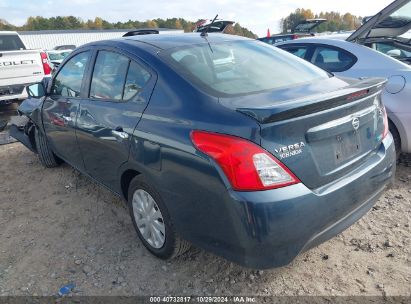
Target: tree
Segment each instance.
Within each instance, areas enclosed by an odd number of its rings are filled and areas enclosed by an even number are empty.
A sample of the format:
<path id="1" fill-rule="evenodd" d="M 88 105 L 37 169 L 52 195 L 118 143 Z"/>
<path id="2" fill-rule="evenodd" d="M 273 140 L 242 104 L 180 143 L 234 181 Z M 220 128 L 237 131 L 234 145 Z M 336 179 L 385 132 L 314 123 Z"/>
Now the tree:
<path id="1" fill-rule="evenodd" d="M 72 16 L 59 16 L 47 18 L 38 16 L 36 17 L 29 17 L 24 25 L 20 27 L 17 27 L 8 23 L 4 20 L 0 19 L 0 29 L 9 30 L 53 30 L 76 29 L 90 29 L 94 30 L 99 29 L 128 29 L 151 28 L 164 28 L 181 29 L 185 32 L 191 32 L 195 29 L 196 22 L 191 21 L 180 18 L 171 18 L 163 19 L 159 18 L 145 21 L 131 20 L 123 22 L 118 22 L 112 23 L 105 20 L 100 17 L 96 17 L 92 20 L 83 21 L 82 19 Z M 227 28 L 226 33 L 237 35 L 240 35 L 252 38 L 256 38 L 255 34 L 246 28 L 237 23 L 234 27 Z"/>
<path id="2" fill-rule="evenodd" d="M 152 20 L 147 20 L 147 21 L 143 23 L 143 27 L 152 28 L 158 28 L 158 23 L 157 25 L 156 21 Z"/>
<path id="3" fill-rule="evenodd" d="M 99 17 L 96 17 L 94 21 L 94 28 L 97 29 L 102 29 L 103 27 L 103 19 Z"/>
<path id="4" fill-rule="evenodd" d="M 292 13 L 288 16 L 283 19 L 282 30 L 283 34 L 289 31 L 292 31 L 300 22 L 305 20 L 314 18 L 314 16 L 313 12 L 309 9 L 302 9 L 298 8 Z"/>
<path id="5" fill-rule="evenodd" d="M 174 28 L 177 29 L 182 29 L 183 28 L 179 19 L 176 19 Z"/>
<path id="6" fill-rule="evenodd" d="M 332 12 L 320 12 L 320 14 L 314 15 L 310 9 L 297 9 L 286 17 L 281 20 L 282 32 L 285 33 L 293 30 L 298 23 L 302 21 L 307 19 L 318 18 L 322 18 L 327 19 L 327 22 L 320 24 L 315 30 L 316 32 L 335 31 L 343 31 L 354 30 L 361 25 L 361 18 L 353 15 L 349 13 L 342 15 L 340 13 L 331 11 Z"/>

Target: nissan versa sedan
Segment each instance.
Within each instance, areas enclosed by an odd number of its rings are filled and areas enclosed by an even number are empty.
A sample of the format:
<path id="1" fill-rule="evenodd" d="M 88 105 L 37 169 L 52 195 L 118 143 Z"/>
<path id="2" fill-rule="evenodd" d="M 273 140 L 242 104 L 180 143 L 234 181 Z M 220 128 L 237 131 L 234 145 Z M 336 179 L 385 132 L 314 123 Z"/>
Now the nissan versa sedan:
<path id="1" fill-rule="evenodd" d="M 193 244 L 245 266 L 260 269 L 287 265 L 300 253 L 330 238 L 350 226 L 369 210 L 392 179 L 395 169 L 395 149 L 380 96 L 385 79 L 350 80 L 340 79 L 293 55 L 261 42 L 231 35 L 193 33 L 180 35 L 143 35 L 92 43 L 78 48 L 65 59 L 51 80 L 30 86 L 27 91 L 31 97 L 19 109 L 21 115 L 11 127 L 11 134 L 39 156 L 40 162 L 47 167 L 55 167 L 64 161 L 123 198 L 127 201 L 136 232 L 147 249 L 159 258 L 168 259 L 184 253 Z"/>

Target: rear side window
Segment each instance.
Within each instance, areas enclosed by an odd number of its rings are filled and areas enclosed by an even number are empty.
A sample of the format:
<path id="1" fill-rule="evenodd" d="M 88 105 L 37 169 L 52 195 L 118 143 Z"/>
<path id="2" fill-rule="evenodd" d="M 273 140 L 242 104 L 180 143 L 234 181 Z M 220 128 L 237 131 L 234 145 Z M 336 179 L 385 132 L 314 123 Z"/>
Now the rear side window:
<path id="1" fill-rule="evenodd" d="M 18 35 L 0 35 L 0 51 L 8 51 L 23 50 L 25 49 L 24 45 Z"/>
<path id="2" fill-rule="evenodd" d="M 151 76 L 149 72 L 136 63 L 131 61 L 127 76 L 125 85 L 124 90 L 123 100 L 130 100 L 139 93 L 140 93 L 145 85 L 149 80 Z"/>
<path id="3" fill-rule="evenodd" d="M 99 51 L 94 68 L 91 84 L 90 93 L 91 98 L 99 99 L 122 100 L 123 96 L 123 90 L 130 59 L 120 54 L 107 51 Z"/>
<path id="4" fill-rule="evenodd" d="M 74 56 L 65 64 L 54 79 L 51 92 L 53 96 L 54 95 L 66 97 L 80 97 L 82 83 L 85 69 L 90 57 L 90 52 L 87 51 Z"/>
<path id="5" fill-rule="evenodd" d="M 320 67 L 330 72 L 342 72 L 347 70 L 352 67 L 357 60 L 355 56 L 348 52 L 344 50 L 336 48 L 324 47 L 326 46 L 321 46 L 316 48 L 313 55 L 311 62 Z"/>
<path id="6" fill-rule="evenodd" d="M 278 89 L 329 78 L 329 74 L 309 63 L 270 45 L 254 41 L 229 41 L 225 42 L 195 45 L 172 49 L 162 54 L 170 63 L 178 73 L 184 75 L 187 80 L 199 85 L 211 94 L 216 96 L 239 95 L 250 94 L 263 91 Z"/>

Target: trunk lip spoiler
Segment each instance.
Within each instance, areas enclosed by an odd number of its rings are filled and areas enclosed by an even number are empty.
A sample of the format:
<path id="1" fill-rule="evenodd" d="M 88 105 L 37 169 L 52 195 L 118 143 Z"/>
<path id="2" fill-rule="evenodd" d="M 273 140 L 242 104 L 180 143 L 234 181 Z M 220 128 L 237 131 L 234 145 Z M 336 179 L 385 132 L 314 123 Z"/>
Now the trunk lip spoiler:
<path id="1" fill-rule="evenodd" d="M 237 107 L 236 111 L 244 114 L 254 119 L 263 124 L 281 121 L 295 117 L 307 115 L 342 105 L 360 100 L 381 92 L 387 81 L 387 79 L 377 78 L 363 80 L 357 83 L 331 92 L 323 93 L 307 96 L 301 98 L 279 101 L 274 101 L 272 106 L 258 107 Z M 362 91 L 368 91 L 364 94 L 354 98 L 348 98 L 351 95 Z"/>

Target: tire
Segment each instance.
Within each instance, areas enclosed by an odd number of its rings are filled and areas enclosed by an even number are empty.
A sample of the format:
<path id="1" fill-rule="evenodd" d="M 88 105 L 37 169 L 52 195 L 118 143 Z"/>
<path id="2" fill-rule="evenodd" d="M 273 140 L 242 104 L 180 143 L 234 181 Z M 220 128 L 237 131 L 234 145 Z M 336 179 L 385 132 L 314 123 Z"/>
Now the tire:
<path id="1" fill-rule="evenodd" d="M 157 191 L 147 184 L 141 176 L 137 176 L 131 181 L 128 192 L 128 202 L 130 213 L 134 227 L 143 245 L 155 256 L 164 260 L 171 259 L 183 254 L 190 249 L 191 245 L 186 241 L 180 238 L 175 231 L 173 224 L 168 211 L 161 197 Z M 141 215 L 138 210 L 139 203 L 139 197 L 146 197 L 146 193 L 153 199 L 154 203 L 153 205 L 154 209 L 146 208 L 155 211 L 157 215 L 159 210 L 159 215 L 153 217 L 153 220 L 148 220 L 152 223 L 156 221 L 156 225 L 152 224 L 153 225 L 148 224 L 148 227 L 154 227 L 164 238 L 162 241 L 154 242 L 152 237 L 155 233 L 151 230 L 147 228 L 138 228 L 145 226 L 146 218 Z M 160 226 L 164 228 L 164 233 L 155 227 Z M 144 231 L 146 231 L 146 236 L 143 236 Z"/>
<path id="2" fill-rule="evenodd" d="M 401 153 L 401 139 L 398 131 L 395 126 L 392 122 L 389 122 L 389 129 L 393 137 L 394 142 L 395 146 L 396 154 L 396 159 L 399 160 Z"/>
<path id="3" fill-rule="evenodd" d="M 50 148 L 48 144 L 47 139 L 43 133 L 39 132 L 39 131 L 37 127 L 35 129 L 35 140 L 38 156 L 41 163 L 44 167 L 49 168 L 53 168 L 58 166 L 62 163 L 61 162 L 54 154 Z"/>

